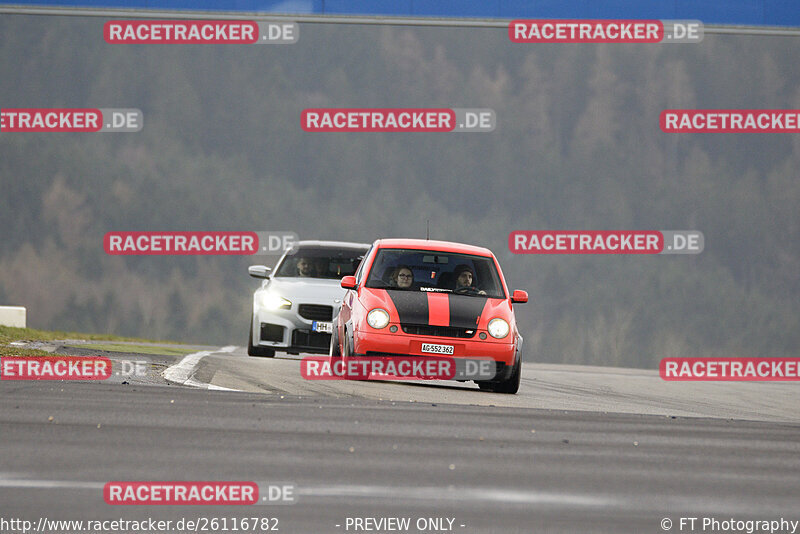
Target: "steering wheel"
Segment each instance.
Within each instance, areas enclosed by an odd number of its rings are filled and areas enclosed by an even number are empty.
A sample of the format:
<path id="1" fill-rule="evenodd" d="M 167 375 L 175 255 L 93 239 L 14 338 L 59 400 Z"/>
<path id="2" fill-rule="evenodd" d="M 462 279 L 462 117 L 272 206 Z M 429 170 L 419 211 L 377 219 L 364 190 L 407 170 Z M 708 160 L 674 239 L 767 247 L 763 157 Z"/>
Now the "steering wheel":
<path id="1" fill-rule="evenodd" d="M 482 294 L 480 290 L 473 286 L 461 286 L 463 287 L 456 288 L 453 292 L 457 294 L 473 294 L 477 295 Z M 485 292 L 482 293 L 485 294 Z"/>

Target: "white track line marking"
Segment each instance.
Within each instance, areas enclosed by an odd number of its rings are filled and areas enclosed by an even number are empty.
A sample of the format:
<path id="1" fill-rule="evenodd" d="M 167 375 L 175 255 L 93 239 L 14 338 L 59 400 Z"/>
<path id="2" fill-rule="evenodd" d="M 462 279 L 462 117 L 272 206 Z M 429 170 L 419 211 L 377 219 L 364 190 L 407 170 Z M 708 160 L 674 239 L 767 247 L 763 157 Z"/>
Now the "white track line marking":
<path id="1" fill-rule="evenodd" d="M 585 495 L 574 495 L 563 493 L 542 492 L 520 489 L 482 488 L 414 487 L 402 487 L 359 485 L 336 485 L 332 486 L 304 486 L 296 489 L 298 495 L 308 497 L 345 497 L 354 498 L 422 500 L 429 502 L 494 502 L 509 505 L 524 505 L 541 504 L 569 507 L 575 506 L 600 507 L 619 504 L 624 501 L 614 498 Z M 12 479 L 0 478 L 0 488 L 24 488 L 57 489 L 67 488 L 92 490 L 104 488 L 105 482 Z"/>
<path id="2" fill-rule="evenodd" d="M 100 489 L 104 488 L 105 484 L 100 482 L 57 481 L 51 480 L 16 480 L 0 479 L 0 487 L 7 488 L 34 488 L 55 489 L 62 488 L 85 489 Z"/>
<path id="3" fill-rule="evenodd" d="M 213 390 L 238 391 L 238 390 L 223 387 L 196 381 L 193 376 L 201 360 L 205 357 L 214 354 L 233 352 L 237 346 L 226 346 L 214 351 L 202 351 L 186 355 L 181 361 L 165 370 L 162 376 L 169 381 L 178 383 L 183 385 Z"/>
<path id="4" fill-rule="evenodd" d="M 743 502 L 736 498 L 705 495 L 700 499 L 656 493 L 650 494 L 629 493 L 601 494 L 538 491 L 534 489 L 516 488 L 440 486 L 413 487 L 408 486 L 360 485 L 312 485 L 296 486 L 296 493 L 304 503 L 306 499 L 349 499 L 354 506 L 359 499 L 392 500 L 395 504 L 405 506 L 407 501 L 420 501 L 435 507 L 444 504 L 462 504 L 475 509 L 483 505 L 513 507 L 543 506 L 561 508 L 605 508 L 609 510 L 635 510 L 640 513 L 654 513 L 663 514 L 670 510 L 680 509 L 689 512 L 710 515 L 724 513 L 764 513 L 764 503 Z M 0 490 L 6 488 L 56 490 L 67 488 L 77 490 L 96 491 L 104 488 L 107 482 L 34 479 L 21 478 L 29 475 L 21 473 L 0 473 Z M 790 496 L 786 497 L 769 508 L 771 513 L 780 514 L 792 509 L 794 502 Z"/>
<path id="5" fill-rule="evenodd" d="M 605 496 L 579 495 L 518 489 L 496 488 L 465 488 L 421 487 L 354 485 L 336 485 L 334 486 L 305 486 L 297 488 L 297 494 L 309 497 L 360 497 L 392 499 L 422 500 L 432 502 L 496 502 L 508 505 L 519 504 L 523 505 L 539 504 L 569 506 L 602 507 L 620 504 L 620 499 Z"/>

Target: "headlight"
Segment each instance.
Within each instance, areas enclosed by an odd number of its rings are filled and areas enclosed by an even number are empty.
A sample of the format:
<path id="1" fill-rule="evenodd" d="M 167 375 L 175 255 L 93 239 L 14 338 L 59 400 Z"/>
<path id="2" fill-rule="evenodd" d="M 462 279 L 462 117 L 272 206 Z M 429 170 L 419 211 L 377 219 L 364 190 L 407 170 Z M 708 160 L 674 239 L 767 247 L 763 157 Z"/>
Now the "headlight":
<path id="1" fill-rule="evenodd" d="M 278 295 L 268 292 L 266 292 L 261 294 L 259 301 L 262 307 L 269 310 L 288 309 L 292 306 L 290 301 Z"/>
<path id="2" fill-rule="evenodd" d="M 500 318 L 493 318 L 488 324 L 488 333 L 493 337 L 497 339 L 501 339 L 505 337 L 509 334 L 510 328 L 508 322 Z"/>
<path id="3" fill-rule="evenodd" d="M 384 310 L 379 308 L 375 308 L 368 313 L 367 317 L 367 321 L 370 326 L 375 329 L 381 329 L 387 326 L 390 320 L 388 312 Z"/>

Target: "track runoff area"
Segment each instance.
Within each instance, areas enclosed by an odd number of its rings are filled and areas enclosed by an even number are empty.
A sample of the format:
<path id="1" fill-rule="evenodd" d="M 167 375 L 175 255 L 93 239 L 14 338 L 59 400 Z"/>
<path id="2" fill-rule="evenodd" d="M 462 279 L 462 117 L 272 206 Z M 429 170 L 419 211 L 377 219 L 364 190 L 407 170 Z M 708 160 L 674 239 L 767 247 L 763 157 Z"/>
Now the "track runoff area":
<path id="1" fill-rule="evenodd" d="M 198 532 L 228 530 L 296 532 L 627 532 L 662 531 L 688 532 L 693 520 L 697 532 L 760 532 L 792 532 L 796 514 L 796 482 L 800 473 L 800 418 L 796 383 L 667 381 L 656 371 L 527 363 L 518 395 L 481 392 L 472 383 L 432 380 L 307 380 L 299 373 L 305 355 L 277 354 L 275 358 L 249 358 L 244 347 L 201 348 L 184 356 L 95 354 L 86 367 L 57 364 L 57 356 L 46 365 L 10 363 L 5 368 L 16 374 L 0 380 L 4 408 L 0 413 L 0 455 L 7 459 L 0 474 L 0 518 L 5 532 Z M 22 372 L 66 376 L 82 380 L 22 380 Z"/>

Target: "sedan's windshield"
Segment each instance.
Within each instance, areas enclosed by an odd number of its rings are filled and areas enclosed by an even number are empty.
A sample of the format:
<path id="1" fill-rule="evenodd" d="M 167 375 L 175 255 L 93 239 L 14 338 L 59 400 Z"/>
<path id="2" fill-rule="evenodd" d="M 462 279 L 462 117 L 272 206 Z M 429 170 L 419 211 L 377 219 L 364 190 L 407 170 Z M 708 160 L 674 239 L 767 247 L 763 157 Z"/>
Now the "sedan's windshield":
<path id="1" fill-rule="evenodd" d="M 284 257 L 276 272 L 275 277 L 296 277 L 334 279 L 340 279 L 345 276 L 354 275 L 367 249 L 361 250 L 349 248 L 314 247 L 302 247 L 295 253 Z"/>
<path id="2" fill-rule="evenodd" d="M 371 267 L 366 287 L 396 290 L 431 292 L 444 292 L 495 298 L 506 298 L 492 258 L 463 254 L 422 250 L 398 249 L 380 249 Z"/>

